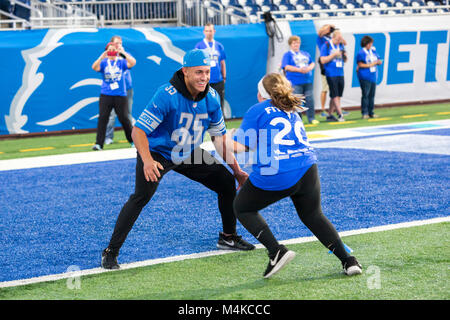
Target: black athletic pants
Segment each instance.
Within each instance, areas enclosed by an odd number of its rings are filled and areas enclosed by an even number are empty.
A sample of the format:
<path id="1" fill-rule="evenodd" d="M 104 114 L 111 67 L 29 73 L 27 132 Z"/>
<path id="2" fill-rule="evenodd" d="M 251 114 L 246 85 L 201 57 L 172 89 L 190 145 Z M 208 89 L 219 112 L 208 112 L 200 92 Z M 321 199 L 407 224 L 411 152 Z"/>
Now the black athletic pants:
<path id="1" fill-rule="evenodd" d="M 233 203 L 236 193 L 236 186 L 234 177 L 225 166 L 221 164 L 206 151 L 202 149 L 198 148 L 192 154 L 190 163 L 183 163 L 176 165 L 159 154 L 155 152 L 151 152 L 152 158 L 162 164 L 164 170 L 159 171 L 161 174 L 160 181 L 166 173 L 172 170 L 202 184 L 218 194 L 218 205 L 222 220 L 223 226 L 223 232 L 231 234 L 236 232 L 236 218 L 233 208 Z M 123 207 L 119 215 L 108 247 L 114 252 L 118 252 L 142 210 L 152 197 L 157 189 L 159 182 L 147 182 L 143 173 L 143 163 L 141 157 L 137 154 L 135 190 Z"/>
<path id="2" fill-rule="evenodd" d="M 286 197 L 290 197 L 302 222 L 307 226 L 323 245 L 332 250 L 341 261 L 347 257 L 348 255 L 338 234 L 335 228 L 322 212 L 320 190 L 320 181 L 316 164 L 314 164 L 295 185 L 287 189 L 279 191 L 269 191 L 258 188 L 252 184 L 248 179 L 234 200 L 234 208 L 238 219 L 247 230 L 268 249 L 270 255 L 276 253 L 279 245 L 263 217 L 257 212 L 260 210 Z"/>
<path id="3" fill-rule="evenodd" d="M 128 98 L 125 96 L 110 96 L 101 94 L 99 100 L 99 115 L 97 128 L 96 143 L 103 148 L 106 132 L 107 126 L 112 109 L 114 109 L 117 116 L 125 132 L 126 139 L 131 143 L 133 142 L 131 137 L 132 125 L 128 116 L 129 113 L 128 108 Z"/>

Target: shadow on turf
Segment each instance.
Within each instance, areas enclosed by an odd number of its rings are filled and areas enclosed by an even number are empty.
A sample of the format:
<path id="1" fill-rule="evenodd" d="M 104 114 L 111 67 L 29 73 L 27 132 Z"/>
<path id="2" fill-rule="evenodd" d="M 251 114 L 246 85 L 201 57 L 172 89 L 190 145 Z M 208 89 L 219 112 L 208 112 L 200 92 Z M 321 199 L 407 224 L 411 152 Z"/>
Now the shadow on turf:
<path id="1" fill-rule="evenodd" d="M 225 287 L 190 290 L 162 292 L 158 294 L 141 295 L 129 298 L 135 300 L 176 300 L 180 299 L 197 300 L 214 300 L 221 299 L 224 297 L 233 296 L 232 299 L 253 299 L 247 295 L 249 294 L 241 293 L 241 291 L 256 290 L 267 288 L 269 289 L 287 285 L 293 285 L 313 281 L 346 279 L 347 277 L 342 273 L 337 272 L 329 274 L 314 277 L 304 277 L 300 275 L 290 279 L 274 277 L 270 279 L 261 278 L 256 280 L 243 283 L 239 285 Z"/>

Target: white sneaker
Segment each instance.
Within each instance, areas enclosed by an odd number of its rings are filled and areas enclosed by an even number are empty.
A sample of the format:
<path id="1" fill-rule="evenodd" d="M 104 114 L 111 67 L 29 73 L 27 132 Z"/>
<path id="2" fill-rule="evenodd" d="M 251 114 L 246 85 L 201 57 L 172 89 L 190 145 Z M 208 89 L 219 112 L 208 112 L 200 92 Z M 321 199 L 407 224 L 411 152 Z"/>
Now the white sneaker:
<path id="1" fill-rule="evenodd" d="M 280 245 L 279 249 L 276 254 L 277 255 L 271 256 L 269 256 L 269 263 L 263 275 L 264 278 L 269 278 L 278 272 L 288 264 L 295 256 L 295 252 L 288 250 L 284 245 Z"/>
<path id="2" fill-rule="evenodd" d="M 344 116 L 342 115 L 338 117 L 338 122 L 345 122 Z"/>
<path id="3" fill-rule="evenodd" d="M 349 276 L 357 275 L 362 274 L 362 268 L 361 264 L 357 261 L 355 257 L 351 256 L 350 256 L 343 262 L 342 263 L 343 269 L 345 274 Z"/>
<path id="4" fill-rule="evenodd" d="M 96 144 L 92 147 L 92 150 L 97 151 L 102 150 L 102 147 L 100 145 Z"/>
<path id="5" fill-rule="evenodd" d="M 108 145 L 113 143 L 114 142 L 113 139 L 107 138 L 105 140 L 105 145 Z"/>

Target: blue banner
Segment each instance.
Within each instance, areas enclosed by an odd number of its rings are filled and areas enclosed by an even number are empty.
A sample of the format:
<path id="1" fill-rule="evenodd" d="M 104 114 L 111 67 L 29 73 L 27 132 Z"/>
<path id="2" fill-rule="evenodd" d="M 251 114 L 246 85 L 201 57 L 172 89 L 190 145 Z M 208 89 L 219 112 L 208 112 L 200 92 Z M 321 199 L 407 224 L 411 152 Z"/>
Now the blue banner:
<path id="1" fill-rule="evenodd" d="M 197 42 L 203 39 L 203 29 L 199 27 L 187 28 L 168 28 L 94 29 L 59 29 L 20 31 L 8 31 L 0 33 L 0 67 L 2 74 L 0 81 L 0 135 L 67 130 L 96 128 L 98 113 L 98 99 L 100 92 L 101 74 L 92 70 L 91 66 L 104 50 L 112 35 L 122 36 L 124 49 L 136 58 L 137 64 L 131 71 L 133 81 L 134 99 L 132 113 L 134 119 L 138 117 L 158 87 L 169 81 L 175 71 L 181 67 L 182 58 L 185 52 L 193 48 Z M 256 103 L 257 83 L 265 73 L 267 60 L 268 38 L 263 24 L 248 25 L 216 26 L 215 39 L 224 45 L 227 57 L 226 105 L 229 117 L 242 117 L 250 106 Z"/>

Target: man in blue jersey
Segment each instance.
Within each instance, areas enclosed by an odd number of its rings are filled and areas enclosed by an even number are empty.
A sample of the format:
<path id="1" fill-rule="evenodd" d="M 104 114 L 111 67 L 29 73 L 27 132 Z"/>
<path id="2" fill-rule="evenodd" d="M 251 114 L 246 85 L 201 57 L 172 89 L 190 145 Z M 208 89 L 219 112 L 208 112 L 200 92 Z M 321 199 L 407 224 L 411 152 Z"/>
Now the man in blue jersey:
<path id="1" fill-rule="evenodd" d="M 223 231 L 219 233 L 218 249 L 251 250 L 255 247 L 236 234 L 236 218 L 232 204 L 236 194 L 235 179 L 242 185 L 248 176 L 240 167 L 231 150 L 226 147 L 226 129 L 219 102 L 217 92 L 208 85 L 210 70 L 209 56 L 202 50 L 195 49 L 185 53 L 183 67 L 175 73 L 170 82 L 160 87 L 136 122 L 132 135 L 138 153 L 137 158 L 135 191 L 123 207 L 119 215 L 109 244 L 102 254 L 102 267 L 108 269 L 118 269 L 117 257 L 120 249 L 141 211 L 153 196 L 162 177 L 168 172 L 172 170 L 202 184 L 217 193 L 219 210 L 222 218 Z M 207 130 L 211 136 L 215 148 L 232 170 L 233 174 L 210 154 L 199 147 Z"/>
<path id="2" fill-rule="evenodd" d="M 99 113 L 97 129 L 96 142 L 92 149 L 98 151 L 103 149 L 107 124 L 111 111 L 115 110 L 124 129 L 127 140 L 132 144 L 132 138 L 131 133 L 132 129 L 132 125 L 128 117 L 128 101 L 126 95 L 126 87 L 124 73 L 135 65 L 136 61 L 132 56 L 125 52 L 122 47 L 119 52 L 113 43 L 108 43 L 106 50 L 92 65 L 92 69 L 101 73 L 103 79 L 100 92 L 99 105 Z M 119 59 L 118 55 L 119 53 L 125 56 L 125 59 Z"/>
<path id="3" fill-rule="evenodd" d="M 294 95 L 290 84 L 281 74 L 273 73 L 264 77 L 258 84 L 258 99 L 259 103 L 250 108 L 244 117 L 240 129 L 235 132 L 233 148 L 237 153 L 246 150 L 254 150 L 256 154 L 256 159 L 249 177 L 234 200 L 234 206 L 237 217 L 244 227 L 267 248 L 270 260 L 263 275 L 267 279 L 275 274 L 294 258 L 295 254 L 277 241 L 266 222 L 258 211 L 286 197 L 290 197 L 302 222 L 309 228 L 322 244 L 332 251 L 341 261 L 345 274 L 349 275 L 362 274 L 362 268 L 355 257 L 349 255 L 335 228 L 322 212 L 320 196 L 320 183 L 317 166 L 317 155 L 308 141 L 304 126 L 298 114 L 298 108 L 302 101 Z"/>
<path id="4" fill-rule="evenodd" d="M 329 117 L 328 115 L 327 120 L 332 120 L 334 110 L 338 116 L 338 121 L 345 121 L 341 108 L 341 98 L 343 94 L 344 86 L 344 64 L 346 61 L 346 55 L 345 48 L 343 44 L 343 38 L 341 33 L 339 30 L 335 30 L 332 34 L 331 39 L 325 42 L 320 49 L 320 60 L 323 65 L 325 70 L 325 74 L 329 88 L 330 102 Z"/>
<path id="5" fill-rule="evenodd" d="M 195 48 L 204 50 L 208 53 L 210 60 L 211 65 L 210 86 L 216 90 L 219 94 L 220 98 L 220 103 L 223 114 L 224 110 L 225 94 L 226 70 L 226 55 L 224 47 L 222 44 L 214 39 L 215 31 L 214 25 L 208 22 L 204 27 L 203 34 L 204 32 L 205 38 L 196 44 Z"/>
<path id="6" fill-rule="evenodd" d="M 133 118 L 131 114 L 132 113 L 133 97 L 134 92 L 133 91 L 132 83 L 132 79 L 130 70 L 126 70 L 123 75 L 125 80 L 126 88 L 128 103 L 128 118 L 133 125 Z M 110 115 L 107 126 L 105 140 L 106 145 L 113 143 L 114 138 L 114 134 L 116 114 L 114 110 L 113 110 Z M 111 38 L 110 42 L 114 44 L 119 52 L 123 49 L 122 43 L 122 39 L 119 35 L 115 35 Z M 124 56 L 119 54 L 120 58 L 125 58 Z"/>

